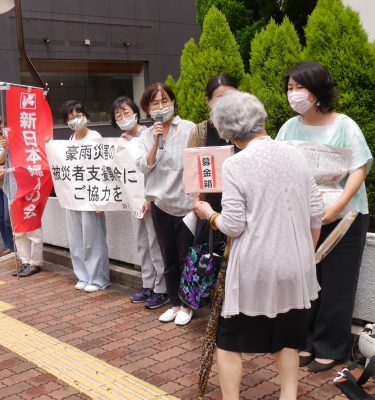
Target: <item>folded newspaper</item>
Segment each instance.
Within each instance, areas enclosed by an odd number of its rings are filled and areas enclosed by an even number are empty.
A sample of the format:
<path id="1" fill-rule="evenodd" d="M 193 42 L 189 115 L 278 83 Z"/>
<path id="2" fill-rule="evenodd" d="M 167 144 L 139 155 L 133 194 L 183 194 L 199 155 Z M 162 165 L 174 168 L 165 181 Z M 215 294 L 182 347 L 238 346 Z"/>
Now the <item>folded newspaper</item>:
<path id="1" fill-rule="evenodd" d="M 314 177 L 326 208 L 337 201 L 343 192 L 343 187 L 339 184 L 349 172 L 352 158 L 352 150 L 348 148 L 339 147 L 319 144 L 295 140 L 294 140 L 284 142 L 294 147 L 303 154 Z"/>
<path id="2" fill-rule="evenodd" d="M 319 247 L 315 254 L 315 260 L 317 264 L 324 259 L 334 248 L 343 237 L 346 233 L 354 221 L 358 214 L 358 211 L 349 211 L 345 216 L 340 222 L 327 237 L 324 241 Z"/>

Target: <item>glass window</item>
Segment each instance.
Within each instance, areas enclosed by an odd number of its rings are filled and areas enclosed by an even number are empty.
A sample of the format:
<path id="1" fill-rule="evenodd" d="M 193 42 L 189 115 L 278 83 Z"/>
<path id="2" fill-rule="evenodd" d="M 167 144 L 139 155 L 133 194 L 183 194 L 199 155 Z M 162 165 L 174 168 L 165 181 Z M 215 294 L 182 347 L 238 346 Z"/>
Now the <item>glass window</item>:
<path id="1" fill-rule="evenodd" d="M 33 63 L 43 80 L 48 83 L 49 91 L 49 99 L 55 124 L 61 124 L 60 109 L 62 103 L 67 100 L 76 99 L 82 101 L 86 106 L 90 115 L 90 122 L 107 122 L 110 118 L 109 113 L 112 102 L 116 97 L 124 95 L 134 99 L 138 103 L 141 95 L 144 89 L 144 71 L 142 63 L 106 62 L 77 61 L 55 60 L 33 60 Z M 27 85 L 35 85 L 35 82 L 22 61 L 21 63 L 21 83 Z"/>

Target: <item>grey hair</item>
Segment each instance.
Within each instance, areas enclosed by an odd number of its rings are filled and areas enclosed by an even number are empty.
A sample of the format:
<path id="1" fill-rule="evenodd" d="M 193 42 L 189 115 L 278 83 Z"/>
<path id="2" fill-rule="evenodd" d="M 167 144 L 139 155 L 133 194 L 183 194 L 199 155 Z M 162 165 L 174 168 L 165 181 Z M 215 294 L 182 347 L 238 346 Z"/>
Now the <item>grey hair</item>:
<path id="1" fill-rule="evenodd" d="M 221 138 L 241 141 L 245 141 L 258 132 L 264 131 L 264 125 L 267 114 L 263 105 L 256 97 L 248 93 L 232 90 L 227 92 L 216 100 L 211 111 L 211 119 Z"/>

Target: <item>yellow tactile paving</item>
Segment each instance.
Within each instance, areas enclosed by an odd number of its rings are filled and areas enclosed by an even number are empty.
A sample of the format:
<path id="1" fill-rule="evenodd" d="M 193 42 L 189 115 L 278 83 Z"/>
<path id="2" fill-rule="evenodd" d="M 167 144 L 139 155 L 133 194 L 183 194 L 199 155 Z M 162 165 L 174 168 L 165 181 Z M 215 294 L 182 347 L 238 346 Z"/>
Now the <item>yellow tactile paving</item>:
<path id="1" fill-rule="evenodd" d="M 0 301 L 0 345 L 17 354 L 27 360 L 93 399 L 104 400 L 149 400 L 153 399 L 166 400 L 178 399 L 151 385 L 113 366 L 78 349 L 39 331 L 32 327 L 2 313 L 15 307 L 11 305 Z"/>

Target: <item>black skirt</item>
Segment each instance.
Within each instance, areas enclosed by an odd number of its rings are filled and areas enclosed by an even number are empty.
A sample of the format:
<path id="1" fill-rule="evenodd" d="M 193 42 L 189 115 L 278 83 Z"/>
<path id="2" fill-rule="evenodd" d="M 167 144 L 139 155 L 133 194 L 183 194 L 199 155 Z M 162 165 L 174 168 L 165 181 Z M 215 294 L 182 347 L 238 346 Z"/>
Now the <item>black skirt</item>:
<path id="1" fill-rule="evenodd" d="M 241 314 L 228 318 L 220 317 L 217 338 L 217 347 L 223 350 L 244 353 L 275 353 L 285 348 L 290 348 L 298 350 L 303 350 L 306 346 L 310 309 L 293 309 L 285 313 L 279 314 L 274 318 L 269 318 L 265 316 L 248 316 Z"/>

